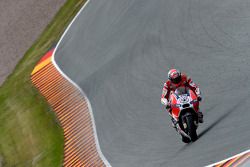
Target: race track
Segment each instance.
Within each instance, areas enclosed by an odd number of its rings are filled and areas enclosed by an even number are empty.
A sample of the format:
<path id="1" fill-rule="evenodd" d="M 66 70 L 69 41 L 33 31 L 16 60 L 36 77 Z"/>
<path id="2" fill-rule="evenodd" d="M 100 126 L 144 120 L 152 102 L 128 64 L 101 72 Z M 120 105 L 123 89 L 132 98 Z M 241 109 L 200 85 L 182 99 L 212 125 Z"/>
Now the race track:
<path id="1" fill-rule="evenodd" d="M 246 0 L 153 0 L 90 0 L 89 4 L 80 14 L 64 37 L 55 54 L 56 61 L 61 69 L 74 81 L 79 85 L 86 94 L 91 103 L 96 123 L 97 132 L 102 152 L 113 167 L 147 167 L 184 166 L 197 167 L 210 164 L 246 150 L 250 148 L 250 132 L 249 127 L 250 111 L 250 86 L 250 1 Z M 204 113 L 205 121 L 198 129 L 199 138 L 195 143 L 187 144 L 182 143 L 178 135 L 171 126 L 170 120 L 168 116 L 160 102 L 160 98 L 163 84 L 167 76 L 167 70 L 171 67 L 176 67 L 190 75 L 201 87 L 204 99 L 201 107 Z"/>

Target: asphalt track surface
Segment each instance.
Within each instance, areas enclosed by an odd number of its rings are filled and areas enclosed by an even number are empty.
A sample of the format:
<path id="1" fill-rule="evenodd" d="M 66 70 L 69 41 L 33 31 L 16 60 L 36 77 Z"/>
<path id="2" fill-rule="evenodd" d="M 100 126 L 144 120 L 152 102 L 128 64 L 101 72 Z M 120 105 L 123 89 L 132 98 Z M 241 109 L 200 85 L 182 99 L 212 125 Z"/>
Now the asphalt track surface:
<path id="1" fill-rule="evenodd" d="M 90 2 L 73 24 L 65 36 L 55 55 L 56 61 L 61 69 L 74 81 L 80 86 L 90 100 L 93 109 L 101 151 L 113 167 L 141 166 L 155 167 L 166 166 L 204 166 L 221 160 L 250 148 L 249 110 L 250 106 L 250 72 L 250 1 L 246 0 L 147 0 L 90 0 Z M 195 143 L 187 144 L 182 143 L 179 137 L 171 126 L 169 118 L 160 102 L 160 97 L 163 84 L 167 76 L 167 70 L 171 67 L 176 67 L 187 73 L 200 85 L 204 99 L 202 105 L 205 121 L 198 129 L 199 138 Z"/>

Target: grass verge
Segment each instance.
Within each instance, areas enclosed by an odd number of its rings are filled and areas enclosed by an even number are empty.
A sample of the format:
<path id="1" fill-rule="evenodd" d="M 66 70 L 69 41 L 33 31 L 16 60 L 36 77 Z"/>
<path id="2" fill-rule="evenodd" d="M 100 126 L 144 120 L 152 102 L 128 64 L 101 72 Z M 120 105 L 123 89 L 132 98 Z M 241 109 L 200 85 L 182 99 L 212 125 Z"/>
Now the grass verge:
<path id="1" fill-rule="evenodd" d="M 38 61 L 59 39 L 65 29 L 72 19 L 87 0 L 67 0 L 67 1 L 58 12 L 51 22 L 32 46 L 25 54 L 12 73 L 0 88 L 0 166 L 28 166 L 47 167 L 62 166 L 63 156 L 63 133 L 53 112 L 44 99 L 37 91 L 32 84 L 30 80 L 30 76 L 31 72 Z"/>

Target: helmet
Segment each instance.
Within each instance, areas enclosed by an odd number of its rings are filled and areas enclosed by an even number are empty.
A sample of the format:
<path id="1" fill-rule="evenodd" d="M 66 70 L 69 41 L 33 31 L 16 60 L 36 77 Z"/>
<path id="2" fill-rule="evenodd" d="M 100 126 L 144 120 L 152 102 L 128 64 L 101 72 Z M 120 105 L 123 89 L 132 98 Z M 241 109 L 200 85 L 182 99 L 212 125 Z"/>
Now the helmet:
<path id="1" fill-rule="evenodd" d="M 168 75 L 168 79 L 175 84 L 177 84 L 181 82 L 181 72 L 179 70 L 175 69 L 171 69 L 170 71 L 169 69 Z"/>

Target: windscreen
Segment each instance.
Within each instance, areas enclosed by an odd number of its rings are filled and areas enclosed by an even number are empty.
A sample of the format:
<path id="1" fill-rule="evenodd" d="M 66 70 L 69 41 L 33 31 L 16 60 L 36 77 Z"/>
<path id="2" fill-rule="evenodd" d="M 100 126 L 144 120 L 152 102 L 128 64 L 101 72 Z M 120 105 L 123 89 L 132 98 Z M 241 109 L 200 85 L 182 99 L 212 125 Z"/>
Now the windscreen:
<path id="1" fill-rule="evenodd" d="M 175 94 L 180 95 L 184 94 L 188 94 L 188 90 L 190 90 L 186 87 L 180 87 L 175 90 Z"/>

